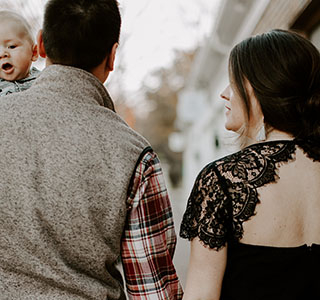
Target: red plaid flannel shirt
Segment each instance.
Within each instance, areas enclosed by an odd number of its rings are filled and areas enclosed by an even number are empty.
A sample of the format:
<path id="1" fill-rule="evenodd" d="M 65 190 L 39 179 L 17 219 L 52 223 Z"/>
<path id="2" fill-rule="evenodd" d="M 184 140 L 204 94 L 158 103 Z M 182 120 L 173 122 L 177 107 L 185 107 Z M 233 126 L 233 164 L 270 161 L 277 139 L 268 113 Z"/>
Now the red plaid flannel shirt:
<path id="1" fill-rule="evenodd" d="M 176 243 L 176 237 L 175 233 L 171 207 L 160 164 L 157 156 L 151 149 L 145 153 L 136 169 L 128 199 L 128 218 L 122 242 L 122 262 L 126 280 L 127 294 L 129 299 L 182 299 L 183 292 L 180 284 L 172 261 Z"/>

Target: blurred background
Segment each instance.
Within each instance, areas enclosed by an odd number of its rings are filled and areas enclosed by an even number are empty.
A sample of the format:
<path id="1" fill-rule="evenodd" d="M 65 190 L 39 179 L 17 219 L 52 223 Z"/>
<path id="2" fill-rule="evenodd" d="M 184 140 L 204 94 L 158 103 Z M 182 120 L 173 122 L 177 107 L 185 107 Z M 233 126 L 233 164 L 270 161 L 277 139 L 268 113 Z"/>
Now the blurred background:
<path id="1" fill-rule="evenodd" d="M 236 43 L 249 36 L 276 28 L 296 30 L 313 41 L 316 46 L 320 48 L 320 0 L 119 0 L 122 17 L 122 30 L 119 49 L 117 54 L 115 71 L 109 77 L 106 86 L 115 102 L 118 113 L 126 120 L 128 124 L 146 137 L 159 155 L 163 166 L 174 212 L 177 235 L 187 199 L 197 174 L 206 164 L 235 150 L 236 146 L 234 139 L 224 128 L 224 104 L 219 98 L 220 93 L 228 83 L 227 63 L 230 50 Z M 31 23 L 35 36 L 41 25 L 45 0 L 0 0 L 0 8 L 14 10 L 23 15 Z M 179 238 L 174 260 L 181 282 L 185 285 L 189 251 L 189 243 Z M 40 59 L 34 66 L 44 69 L 44 61 Z"/>

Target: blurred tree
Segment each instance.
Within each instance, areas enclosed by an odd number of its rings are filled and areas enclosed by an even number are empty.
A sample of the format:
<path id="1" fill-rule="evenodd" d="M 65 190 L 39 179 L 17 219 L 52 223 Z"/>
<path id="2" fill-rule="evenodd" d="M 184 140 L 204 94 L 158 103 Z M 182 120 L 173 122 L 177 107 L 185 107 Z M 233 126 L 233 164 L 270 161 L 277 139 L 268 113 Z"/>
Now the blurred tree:
<path id="1" fill-rule="evenodd" d="M 173 152 L 168 145 L 168 138 L 171 133 L 175 131 L 176 108 L 178 99 L 178 93 L 184 86 L 191 67 L 192 62 L 196 51 L 194 50 L 189 52 L 180 51 L 176 51 L 173 64 L 169 67 L 156 70 L 145 79 L 143 87 L 148 102 L 151 102 L 152 108 L 145 118 L 137 117 L 137 130 L 143 134 L 150 142 L 155 151 L 157 152 L 162 160 L 168 164 L 169 168 L 169 177 L 173 186 L 177 186 L 180 182 L 182 174 L 182 153 Z"/>
<path id="2" fill-rule="evenodd" d="M 45 2 L 45 0 L 13 0 L 15 1 L 9 0 L 0 0 L 0 9 L 7 9 L 15 11 L 25 17 L 26 19 L 29 23 L 32 28 L 34 34 L 36 34 L 41 27 L 43 11 Z"/>
<path id="3" fill-rule="evenodd" d="M 105 85 L 109 92 L 114 102 L 116 111 L 128 124 L 130 127 L 135 128 L 136 122 L 135 112 L 133 107 L 129 105 L 126 90 L 124 86 L 123 81 L 124 75 L 126 71 L 126 67 L 124 57 L 125 57 L 124 48 L 120 46 L 117 50 L 117 54 L 116 58 L 115 69 L 110 75 L 108 79 L 105 83 Z M 125 44 L 128 36 L 125 32 L 121 36 L 120 44 Z"/>

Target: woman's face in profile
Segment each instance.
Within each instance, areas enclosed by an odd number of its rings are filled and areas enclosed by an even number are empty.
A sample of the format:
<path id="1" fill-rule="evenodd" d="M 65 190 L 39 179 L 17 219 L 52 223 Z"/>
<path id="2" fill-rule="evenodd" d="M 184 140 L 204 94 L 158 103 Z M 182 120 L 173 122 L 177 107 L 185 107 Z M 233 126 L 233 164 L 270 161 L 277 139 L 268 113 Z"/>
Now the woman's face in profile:
<path id="1" fill-rule="evenodd" d="M 246 136 L 250 138 L 254 139 L 259 129 L 263 125 L 264 119 L 260 104 L 255 95 L 252 86 L 247 79 L 245 82 L 245 87 L 248 97 L 250 109 L 249 112 L 249 117 L 243 100 L 240 96 L 235 84 L 231 82 L 220 95 L 223 100 L 225 100 L 226 116 L 225 128 L 234 132 L 238 132 L 246 126 Z"/>
<path id="2" fill-rule="evenodd" d="M 225 127 L 228 131 L 229 130 L 236 132 L 245 124 L 246 120 L 246 114 L 243 106 L 244 106 L 243 102 L 236 88 L 234 87 L 232 83 L 230 83 L 224 90 L 221 94 L 220 96 L 224 101 L 225 99 L 225 117 L 226 115 Z"/>

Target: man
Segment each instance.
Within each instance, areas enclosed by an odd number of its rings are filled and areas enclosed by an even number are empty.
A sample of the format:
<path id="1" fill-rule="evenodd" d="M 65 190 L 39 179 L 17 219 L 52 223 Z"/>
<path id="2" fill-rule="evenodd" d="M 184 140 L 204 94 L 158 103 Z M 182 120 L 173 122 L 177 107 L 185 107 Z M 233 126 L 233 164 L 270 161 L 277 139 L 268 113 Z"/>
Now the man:
<path id="1" fill-rule="evenodd" d="M 172 261 L 176 241 L 170 205 L 159 161 L 146 140 L 127 126 L 114 110 L 113 104 L 103 84 L 113 69 L 121 22 L 116 0 L 50 0 L 46 5 L 43 30 L 38 35 L 39 54 L 46 59 L 46 67 L 29 90 L 1 98 L 0 109 L 0 299 L 60 299 L 126 299 L 121 276 L 116 267 L 118 260 L 122 260 L 129 299 L 182 299 L 182 291 Z"/>

